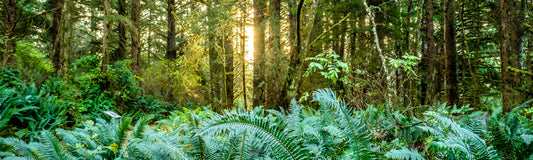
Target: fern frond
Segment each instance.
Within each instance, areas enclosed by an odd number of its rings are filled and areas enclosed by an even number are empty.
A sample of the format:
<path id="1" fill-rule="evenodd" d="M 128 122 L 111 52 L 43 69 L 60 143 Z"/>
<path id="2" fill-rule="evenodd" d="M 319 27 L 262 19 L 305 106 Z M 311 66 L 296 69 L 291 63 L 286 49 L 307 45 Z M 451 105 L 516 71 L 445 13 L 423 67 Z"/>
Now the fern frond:
<path id="1" fill-rule="evenodd" d="M 248 132 L 244 131 L 243 132 L 241 143 L 239 150 L 239 160 L 242 160 L 245 155 L 246 151 L 245 153 L 246 142 L 245 144 L 246 140 L 247 133 Z"/>
<path id="2" fill-rule="evenodd" d="M 151 115 L 148 115 L 150 116 L 145 116 L 138 120 L 135 126 L 132 134 L 134 138 L 142 138 L 141 135 L 142 137 L 146 124 L 147 126 L 148 121 L 152 119 L 155 116 Z"/>
<path id="3" fill-rule="evenodd" d="M 150 132 L 145 135 L 143 139 L 135 139 L 130 142 L 127 146 L 128 156 L 129 157 L 137 159 L 169 159 L 184 160 L 189 159 L 184 153 L 184 152 L 179 146 L 179 141 L 174 135 L 157 132 Z"/>
<path id="4" fill-rule="evenodd" d="M 44 148 L 45 153 L 44 158 L 50 159 L 65 160 L 70 159 L 67 153 L 64 152 L 64 148 L 63 147 L 60 143 L 58 139 L 49 131 L 43 131 L 42 130 L 40 139 L 45 145 L 49 146 Z"/>
<path id="5" fill-rule="evenodd" d="M 243 129 L 256 134 L 264 140 L 264 141 L 273 152 L 271 153 L 278 153 L 279 159 L 304 159 L 305 155 L 299 146 L 296 140 L 290 138 L 290 133 L 286 130 L 284 130 L 285 126 L 272 124 L 268 118 L 262 116 L 260 111 L 247 112 L 243 110 L 232 111 L 226 112 L 224 116 L 218 116 L 208 121 L 203 129 L 197 134 L 201 135 L 206 134 L 223 133 L 235 129 L 243 131 Z"/>
<path id="6" fill-rule="evenodd" d="M 126 134 L 128 129 L 130 128 L 130 126 L 132 119 L 131 117 L 127 117 L 122 119 L 122 123 L 121 121 L 118 129 L 115 134 L 116 136 L 116 144 L 121 145 L 123 141 L 127 138 Z"/>
<path id="7" fill-rule="evenodd" d="M 338 100 L 336 94 L 332 90 L 328 88 L 329 89 L 320 89 L 314 92 L 313 97 L 313 101 L 317 101 L 321 103 L 321 106 L 333 109 L 339 118 L 338 120 L 341 125 L 344 129 L 345 134 L 351 141 L 351 147 L 350 151 L 356 152 L 354 153 L 348 153 L 352 159 L 369 159 L 371 158 L 369 142 L 369 135 L 365 133 L 367 132 L 364 126 L 363 116 L 359 115 L 353 116 L 351 109 L 348 109 L 344 101 L 345 100 Z"/>
<path id="8" fill-rule="evenodd" d="M 10 151 L 18 155 L 23 156 L 27 158 L 36 159 L 42 159 L 43 157 L 43 153 L 39 151 L 39 150 L 45 146 L 41 143 L 34 142 L 30 142 L 29 144 L 19 139 L 11 137 L 8 138 L 2 138 L 0 139 L 3 143 L 4 144 L 12 146 L 14 148 Z"/>
<path id="9" fill-rule="evenodd" d="M 386 157 L 392 159 L 412 160 L 425 160 L 425 159 L 418 151 L 406 148 L 401 148 L 403 149 L 397 150 L 395 149 L 391 150 L 385 154 Z"/>

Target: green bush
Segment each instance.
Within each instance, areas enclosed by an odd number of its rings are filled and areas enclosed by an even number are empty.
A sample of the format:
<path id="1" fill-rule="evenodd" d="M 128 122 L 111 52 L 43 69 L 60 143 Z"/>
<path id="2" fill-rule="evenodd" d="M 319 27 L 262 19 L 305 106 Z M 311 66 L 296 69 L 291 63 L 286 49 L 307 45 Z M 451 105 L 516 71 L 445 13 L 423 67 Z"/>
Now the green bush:
<path id="1" fill-rule="evenodd" d="M 99 56 L 94 55 L 92 56 L 86 56 L 79 59 L 74 63 L 74 69 L 72 69 L 73 81 L 78 90 L 77 97 L 79 101 L 78 110 L 83 113 L 89 113 L 90 117 L 100 117 L 103 111 L 112 110 L 123 112 L 136 112 L 136 101 L 140 100 L 141 89 L 138 85 L 137 79 L 131 70 L 127 68 L 125 62 L 118 61 L 114 64 L 109 66 L 109 68 L 106 73 L 101 72 L 99 62 L 101 61 Z"/>

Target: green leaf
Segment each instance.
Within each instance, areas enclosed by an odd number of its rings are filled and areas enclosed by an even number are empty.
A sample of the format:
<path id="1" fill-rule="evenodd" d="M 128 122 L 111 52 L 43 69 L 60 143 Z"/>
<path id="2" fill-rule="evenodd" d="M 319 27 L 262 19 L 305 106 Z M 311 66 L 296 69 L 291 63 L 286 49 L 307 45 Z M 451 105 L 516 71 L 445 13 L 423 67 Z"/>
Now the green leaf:
<path id="1" fill-rule="evenodd" d="M 530 141 L 533 141 L 533 135 L 525 134 L 524 134 L 520 136 L 527 145 L 528 145 L 532 142 Z"/>

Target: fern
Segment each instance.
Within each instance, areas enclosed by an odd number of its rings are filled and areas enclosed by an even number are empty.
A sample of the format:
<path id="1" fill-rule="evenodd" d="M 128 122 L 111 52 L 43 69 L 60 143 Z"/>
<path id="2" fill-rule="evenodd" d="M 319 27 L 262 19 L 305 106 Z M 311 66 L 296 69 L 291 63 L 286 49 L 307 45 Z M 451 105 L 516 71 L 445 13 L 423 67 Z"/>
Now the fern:
<path id="1" fill-rule="evenodd" d="M 440 152 L 445 157 L 454 157 L 456 158 L 465 157 L 469 159 L 499 159 L 497 152 L 491 147 L 493 146 L 488 146 L 484 140 L 481 137 L 470 130 L 462 127 L 457 123 L 451 119 L 437 114 L 434 112 L 426 112 L 426 114 L 432 118 L 434 123 L 432 127 L 428 126 L 423 126 L 417 127 L 430 133 L 437 138 L 435 141 L 431 142 L 430 146 L 433 147 L 436 152 Z"/>
<path id="2" fill-rule="evenodd" d="M 128 157 L 136 159 L 169 159 L 184 160 L 189 159 L 187 155 L 184 152 L 180 146 L 179 148 L 180 141 L 174 133 L 168 134 L 157 132 L 145 132 L 147 133 L 141 137 L 146 137 L 141 139 L 134 139 L 129 143 L 124 151 L 128 153 Z"/>
<path id="3" fill-rule="evenodd" d="M 410 149 L 406 148 L 402 148 L 401 150 L 394 150 L 396 149 L 391 150 L 384 155 L 388 158 L 395 159 L 415 160 L 424 160 L 426 159 L 415 150 Z"/>
<path id="4" fill-rule="evenodd" d="M 353 115 L 351 109 L 348 109 L 344 101 L 345 100 L 337 100 L 336 94 L 330 89 L 320 89 L 314 92 L 313 101 L 318 101 L 324 107 L 334 110 L 337 115 L 339 124 L 344 130 L 344 135 L 350 139 L 351 147 L 350 152 L 354 152 L 348 154 L 351 159 L 371 159 L 369 137 L 366 131 L 364 123 L 363 116 L 359 115 Z"/>
<path id="5" fill-rule="evenodd" d="M 290 137 L 290 131 L 282 129 L 286 126 L 285 124 L 275 125 L 266 117 L 261 116 L 261 113 L 256 111 L 256 113 L 244 111 L 243 109 L 237 110 L 227 111 L 224 116 L 217 116 L 207 121 L 203 129 L 198 133 L 199 135 L 208 134 L 212 135 L 216 133 L 226 132 L 232 129 L 239 130 L 246 130 L 259 136 L 266 143 L 268 148 L 274 153 L 278 153 L 278 155 L 273 155 L 278 158 L 283 159 L 304 159 L 306 156 L 298 145 L 298 141 Z"/>
<path id="6" fill-rule="evenodd" d="M 495 146 L 505 159 L 527 159 L 531 154 L 533 150 L 533 146 L 528 144 L 527 143 L 529 139 L 527 135 L 530 135 L 533 131 L 529 128 L 531 128 L 530 119 L 520 114 L 520 112 L 523 108 L 527 107 L 529 103 L 533 102 L 533 99 L 527 101 L 511 110 L 510 112 L 504 115 L 501 111 L 501 107 L 495 108 L 487 124 L 488 135 L 493 139 L 489 143 Z"/>
<path id="7" fill-rule="evenodd" d="M 69 154 L 65 152 L 63 147 L 60 143 L 58 139 L 49 131 L 42 131 L 40 140 L 44 143 L 47 147 L 44 148 L 45 154 L 43 158 L 50 159 L 65 160 L 70 159 L 74 159 L 74 157 Z"/>
<path id="8" fill-rule="evenodd" d="M 132 134 L 134 138 L 142 138 L 142 136 L 145 130 L 145 128 L 149 120 L 153 118 L 153 115 L 149 115 L 151 116 L 147 116 L 143 117 L 139 120 L 137 122 L 135 126 Z"/>
<path id="9" fill-rule="evenodd" d="M 12 146 L 10 147 L 12 148 L 11 152 L 15 153 L 16 157 L 23 158 L 40 159 L 44 156 L 40 149 L 45 147 L 44 144 L 40 143 L 34 142 L 27 143 L 21 140 L 16 138 L 11 137 L 9 138 L 1 138 L 0 140 L 2 145 Z"/>

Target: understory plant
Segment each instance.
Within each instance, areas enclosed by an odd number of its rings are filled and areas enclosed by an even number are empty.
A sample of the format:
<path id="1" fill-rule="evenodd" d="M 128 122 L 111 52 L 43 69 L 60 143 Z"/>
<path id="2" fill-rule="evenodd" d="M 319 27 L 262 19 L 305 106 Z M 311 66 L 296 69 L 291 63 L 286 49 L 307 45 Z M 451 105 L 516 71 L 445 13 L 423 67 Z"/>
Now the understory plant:
<path id="1" fill-rule="evenodd" d="M 260 107 L 249 110 L 240 107 L 224 111 L 220 114 L 201 107 L 194 109 L 184 108 L 172 111 L 168 117 L 157 121 L 152 120 L 155 115 L 150 115 L 139 118 L 130 118 L 126 116 L 121 118 L 86 120 L 71 129 L 58 128 L 36 131 L 35 139 L 21 139 L 15 136 L 0 137 L 0 158 L 63 159 L 239 159 L 412 159 L 416 160 L 429 159 L 525 159 L 532 158 L 533 148 L 531 144 L 533 137 L 530 118 L 524 115 L 529 101 L 506 114 L 501 113 L 501 106 L 490 111 L 476 111 L 468 106 L 458 107 L 440 103 L 432 107 L 419 116 L 409 117 L 398 112 L 392 113 L 382 107 L 376 107 L 369 105 L 364 108 L 349 107 L 332 89 L 321 89 L 314 92 L 312 106 L 304 106 L 293 100 L 288 110 L 266 110 Z M 398 122 L 391 118 L 391 113 L 396 115 Z"/>

